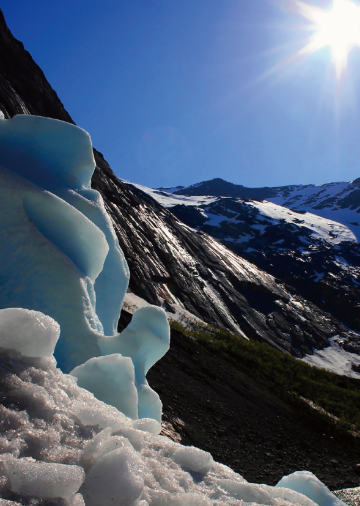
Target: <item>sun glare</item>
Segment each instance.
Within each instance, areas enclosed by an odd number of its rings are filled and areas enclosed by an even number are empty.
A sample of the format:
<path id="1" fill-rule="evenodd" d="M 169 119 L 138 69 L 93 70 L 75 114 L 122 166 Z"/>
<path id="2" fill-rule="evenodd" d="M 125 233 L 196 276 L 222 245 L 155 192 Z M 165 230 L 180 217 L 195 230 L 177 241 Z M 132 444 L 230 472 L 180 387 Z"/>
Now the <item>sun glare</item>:
<path id="1" fill-rule="evenodd" d="M 309 42 L 300 52 L 301 54 L 314 52 L 326 46 L 330 46 L 338 79 L 347 66 L 349 52 L 356 46 L 360 46 L 360 7 L 349 0 L 333 0 L 333 4 L 331 10 L 326 10 L 311 6 L 300 1 L 297 2 L 301 14 L 312 22 L 311 30 L 315 31 Z"/>

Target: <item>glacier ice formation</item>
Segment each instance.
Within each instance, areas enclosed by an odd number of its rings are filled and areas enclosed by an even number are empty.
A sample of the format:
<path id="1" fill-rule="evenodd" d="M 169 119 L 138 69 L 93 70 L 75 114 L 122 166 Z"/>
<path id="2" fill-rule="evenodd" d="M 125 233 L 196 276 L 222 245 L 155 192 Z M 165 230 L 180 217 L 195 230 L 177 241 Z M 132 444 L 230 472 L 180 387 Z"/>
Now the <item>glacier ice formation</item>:
<path id="1" fill-rule="evenodd" d="M 0 388 L 2 399 L 0 406 L 0 506 L 17 506 L 28 504 L 35 506 L 164 506 L 345 506 L 311 473 L 298 472 L 286 477 L 275 487 L 250 483 L 227 466 L 214 462 L 210 454 L 194 447 L 185 447 L 159 434 L 160 424 L 152 419 L 132 420 L 112 406 L 105 404 L 88 391 L 78 386 L 74 376 L 63 374 L 56 366 L 56 362 L 51 353 L 55 346 L 59 327 L 51 318 L 29 309 L 0 309 Z M 47 333 L 52 344 L 43 349 L 43 340 Z M 28 348 L 29 341 L 34 342 L 34 348 Z"/>
<path id="2" fill-rule="evenodd" d="M 122 334 L 117 334 L 116 325 L 129 277 L 128 268 L 99 195 L 90 188 L 90 178 L 94 167 L 89 136 L 79 128 L 58 121 L 20 115 L 11 120 L 0 120 L 0 278 L 0 388 L 2 399 L 0 406 L 0 505 L 69 506 L 243 506 L 247 504 L 277 506 L 339 506 L 344 505 L 310 473 L 294 473 L 274 487 L 249 483 L 229 468 L 214 462 L 210 454 L 193 447 L 184 447 L 160 435 L 161 402 L 146 382 L 146 372 L 166 351 L 169 345 L 169 330 L 164 311 L 154 307 L 143 307 L 136 312 L 130 325 Z M 64 374 L 57 366 L 57 362 L 66 373 L 72 369 L 72 375 Z"/>
<path id="3" fill-rule="evenodd" d="M 82 129 L 61 121 L 38 117 L 21 115 L 8 120 L 0 119 L 0 308 L 23 308 L 44 313 L 60 324 L 61 332 L 55 351 L 55 357 L 60 368 L 65 372 L 74 371 L 83 387 L 94 390 L 96 373 L 105 386 L 105 378 L 100 374 L 112 361 L 100 354 L 119 353 L 132 359 L 131 367 L 135 367 L 132 391 L 136 391 L 136 405 L 126 407 L 128 416 L 152 417 L 161 420 L 161 401 L 145 380 L 147 371 L 168 349 L 170 333 L 165 313 L 157 307 L 143 308 L 134 317 L 132 324 L 121 334 L 117 334 L 117 323 L 129 280 L 129 270 L 99 193 L 90 187 L 91 177 L 95 167 L 90 136 Z M 118 360 L 116 379 L 126 379 L 129 362 Z M 105 395 L 106 401 L 110 403 L 111 379 L 104 388 L 96 388 L 96 395 Z M 80 366 L 97 356 L 96 369 L 93 362 Z M 121 395 L 113 401 L 118 408 Z"/>

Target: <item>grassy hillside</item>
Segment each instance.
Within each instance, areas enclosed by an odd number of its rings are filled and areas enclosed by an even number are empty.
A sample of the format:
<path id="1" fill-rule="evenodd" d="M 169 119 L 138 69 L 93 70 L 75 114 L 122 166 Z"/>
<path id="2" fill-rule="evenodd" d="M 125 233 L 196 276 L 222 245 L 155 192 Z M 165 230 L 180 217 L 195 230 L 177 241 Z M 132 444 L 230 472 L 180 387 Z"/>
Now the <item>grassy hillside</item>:
<path id="1" fill-rule="evenodd" d="M 306 398 L 341 420 L 343 428 L 348 424 L 354 425 L 360 430 L 360 380 L 346 377 L 309 365 L 286 354 L 280 352 L 266 344 L 253 341 L 246 341 L 228 331 L 208 326 L 199 326 L 189 329 L 176 322 L 171 322 L 171 326 L 186 336 L 194 339 L 208 350 L 230 362 L 234 368 L 251 377 L 256 383 L 265 388 L 284 401 L 292 404 L 302 402 L 299 397 Z"/>

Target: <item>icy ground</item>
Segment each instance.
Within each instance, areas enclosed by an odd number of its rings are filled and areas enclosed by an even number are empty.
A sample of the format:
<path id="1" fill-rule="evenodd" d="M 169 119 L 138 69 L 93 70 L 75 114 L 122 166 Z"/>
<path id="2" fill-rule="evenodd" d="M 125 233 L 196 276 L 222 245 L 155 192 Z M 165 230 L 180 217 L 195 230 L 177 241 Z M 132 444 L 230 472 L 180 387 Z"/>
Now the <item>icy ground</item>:
<path id="1" fill-rule="evenodd" d="M 67 506 L 205 506 L 226 504 L 230 506 L 263 505 L 279 506 L 302 505 L 340 506 L 344 505 L 311 473 L 301 472 L 283 478 L 278 487 L 249 483 L 226 466 L 214 462 L 210 454 L 193 447 L 184 447 L 159 434 L 160 424 L 152 419 L 131 420 L 114 408 L 98 400 L 89 392 L 77 386 L 75 378 L 58 370 L 48 345 L 45 351 L 42 343 L 47 332 L 54 347 L 59 328 L 51 319 L 26 310 L 0 310 L 0 389 L 2 397 L 1 413 L 0 464 L 0 505 Z M 42 325 L 40 344 L 36 345 L 39 320 Z M 34 343 L 34 353 L 28 348 L 29 336 Z M 41 357 L 28 357 L 40 351 Z M 13 337 L 10 344 L 8 337 L 11 333 Z"/>

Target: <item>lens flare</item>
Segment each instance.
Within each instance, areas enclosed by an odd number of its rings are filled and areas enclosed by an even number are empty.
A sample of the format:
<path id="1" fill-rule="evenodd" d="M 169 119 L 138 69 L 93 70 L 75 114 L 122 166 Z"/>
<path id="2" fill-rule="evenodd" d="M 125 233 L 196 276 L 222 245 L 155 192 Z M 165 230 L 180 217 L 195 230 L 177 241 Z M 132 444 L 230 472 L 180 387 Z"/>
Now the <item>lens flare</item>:
<path id="1" fill-rule="evenodd" d="M 296 2 L 302 16 L 303 16 L 311 21 L 311 29 L 314 33 L 309 42 L 300 52 L 301 54 L 314 52 L 326 46 L 330 46 L 338 79 L 347 66 L 349 52 L 356 46 L 360 46 L 360 7 L 349 0 L 333 0 L 333 4 L 331 10 L 326 10 L 306 4 L 300 1 Z"/>

